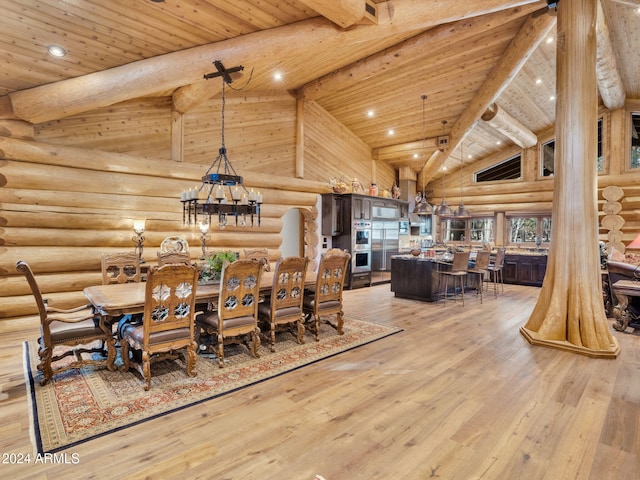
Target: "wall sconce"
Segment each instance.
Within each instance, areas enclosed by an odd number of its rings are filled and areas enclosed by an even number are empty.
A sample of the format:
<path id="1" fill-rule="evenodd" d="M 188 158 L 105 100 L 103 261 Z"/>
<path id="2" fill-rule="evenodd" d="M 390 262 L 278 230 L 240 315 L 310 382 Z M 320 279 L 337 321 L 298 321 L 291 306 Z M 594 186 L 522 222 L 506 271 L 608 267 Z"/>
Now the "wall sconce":
<path id="1" fill-rule="evenodd" d="M 135 250 L 138 254 L 140 264 L 144 263 L 144 259 L 142 258 L 143 248 L 143 244 L 145 240 L 143 234 L 145 230 L 145 219 L 141 220 L 134 220 L 133 225 L 133 229 L 136 235 L 132 236 L 132 241 L 137 244 Z"/>
<path id="2" fill-rule="evenodd" d="M 210 238 L 207 234 L 209 230 L 209 223 L 207 222 L 200 222 L 199 225 L 199 229 L 201 233 L 202 254 L 201 259 L 201 260 L 205 260 L 206 258 L 206 243 L 209 238 Z"/>

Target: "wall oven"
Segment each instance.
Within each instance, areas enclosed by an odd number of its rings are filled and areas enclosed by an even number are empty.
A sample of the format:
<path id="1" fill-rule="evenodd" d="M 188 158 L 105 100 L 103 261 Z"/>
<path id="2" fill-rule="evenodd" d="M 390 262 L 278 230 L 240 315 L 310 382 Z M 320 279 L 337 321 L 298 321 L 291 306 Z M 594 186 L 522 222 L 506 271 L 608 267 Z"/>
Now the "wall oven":
<path id="1" fill-rule="evenodd" d="M 354 250 L 351 261 L 351 269 L 353 273 L 370 272 L 371 270 L 371 250 Z"/>
<path id="2" fill-rule="evenodd" d="M 354 221 L 352 227 L 352 236 L 353 240 L 352 251 L 356 251 L 371 250 L 371 222 L 367 221 Z"/>

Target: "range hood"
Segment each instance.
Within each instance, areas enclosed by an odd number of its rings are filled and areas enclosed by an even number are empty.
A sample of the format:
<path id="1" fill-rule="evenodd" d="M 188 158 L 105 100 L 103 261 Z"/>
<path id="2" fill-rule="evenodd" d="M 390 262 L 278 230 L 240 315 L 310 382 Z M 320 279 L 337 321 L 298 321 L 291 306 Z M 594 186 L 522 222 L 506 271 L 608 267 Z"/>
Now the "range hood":
<path id="1" fill-rule="evenodd" d="M 410 226 L 419 226 L 423 223 L 422 221 L 422 217 L 419 215 L 415 213 L 409 213 L 409 220 Z"/>

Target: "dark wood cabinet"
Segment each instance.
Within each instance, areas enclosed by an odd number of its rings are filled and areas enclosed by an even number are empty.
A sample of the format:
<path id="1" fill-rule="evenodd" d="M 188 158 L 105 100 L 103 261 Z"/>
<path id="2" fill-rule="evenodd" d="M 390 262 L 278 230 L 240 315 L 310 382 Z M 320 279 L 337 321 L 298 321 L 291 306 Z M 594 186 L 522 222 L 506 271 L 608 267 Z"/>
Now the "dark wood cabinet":
<path id="1" fill-rule="evenodd" d="M 406 256 L 394 256 L 391 260 L 391 289 L 396 297 L 412 299 L 433 302 L 438 299 L 438 275 L 436 263 L 430 260 Z"/>
<path id="2" fill-rule="evenodd" d="M 535 286 L 541 286 L 546 272 L 547 255 L 532 255 L 506 254 L 503 269 L 503 277 L 505 283 Z"/>

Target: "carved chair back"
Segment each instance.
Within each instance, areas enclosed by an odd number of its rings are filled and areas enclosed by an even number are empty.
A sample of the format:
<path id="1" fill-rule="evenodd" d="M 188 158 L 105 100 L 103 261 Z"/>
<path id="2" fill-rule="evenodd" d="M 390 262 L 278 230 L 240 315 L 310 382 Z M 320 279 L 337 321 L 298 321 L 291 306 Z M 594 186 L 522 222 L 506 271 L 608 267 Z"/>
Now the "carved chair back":
<path id="1" fill-rule="evenodd" d="M 171 264 L 181 264 L 189 266 L 191 265 L 191 260 L 190 256 L 188 252 L 165 252 L 157 251 L 157 258 L 158 266 L 161 266 Z"/>
<path id="2" fill-rule="evenodd" d="M 299 343 L 304 343 L 303 337 L 305 329 L 303 324 L 304 320 L 303 313 L 304 285 L 308 261 L 306 257 L 292 256 L 293 257 L 280 258 L 276 264 L 270 296 L 265 302 L 259 305 L 259 316 L 269 323 L 271 342 L 271 351 L 275 350 L 275 334 L 277 326 L 296 322 L 298 326 L 297 339 Z"/>
<path id="3" fill-rule="evenodd" d="M 141 270 L 138 253 L 132 252 L 121 252 L 123 253 L 103 254 L 101 258 L 102 284 L 141 282 Z"/>

